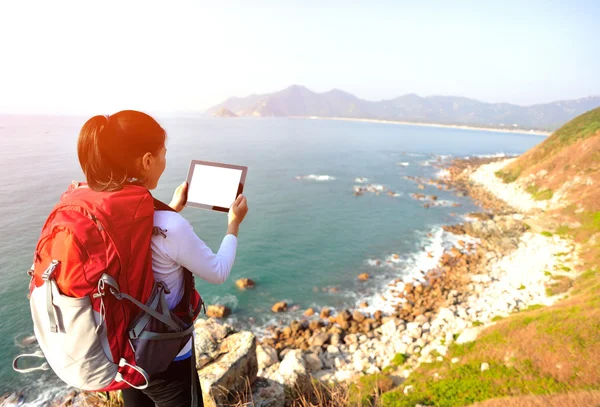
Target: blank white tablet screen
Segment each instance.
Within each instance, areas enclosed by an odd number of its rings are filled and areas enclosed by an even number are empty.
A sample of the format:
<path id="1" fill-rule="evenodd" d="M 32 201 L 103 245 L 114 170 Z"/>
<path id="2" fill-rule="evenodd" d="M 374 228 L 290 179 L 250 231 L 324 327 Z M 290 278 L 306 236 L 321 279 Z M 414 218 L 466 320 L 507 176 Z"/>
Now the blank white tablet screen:
<path id="1" fill-rule="evenodd" d="M 237 193 L 242 174 L 242 170 L 196 164 L 189 187 L 188 194 L 188 201 L 200 204 L 229 208 L 236 198 Z"/>

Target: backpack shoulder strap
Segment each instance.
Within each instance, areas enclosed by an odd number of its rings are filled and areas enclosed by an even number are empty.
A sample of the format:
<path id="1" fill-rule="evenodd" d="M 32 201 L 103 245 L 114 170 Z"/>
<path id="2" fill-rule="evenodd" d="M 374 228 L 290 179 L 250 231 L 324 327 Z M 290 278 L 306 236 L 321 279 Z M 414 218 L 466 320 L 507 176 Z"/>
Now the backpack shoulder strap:
<path id="1" fill-rule="evenodd" d="M 198 313 L 200 308 L 204 306 L 203 302 L 199 294 L 194 295 L 195 289 L 193 274 L 188 270 L 184 268 L 184 293 L 180 302 L 174 310 L 182 319 L 191 319 L 191 323 Z M 168 205 L 154 197 L 154 209 L 173 212 L 177 212 Z M 159 230 L 155 230 L 154 234 L 164 234 L 164 231 Z M 193 303 L 198 302 L 198 305 Z M 193 298 L 197 296 L 197 299 Z"/>

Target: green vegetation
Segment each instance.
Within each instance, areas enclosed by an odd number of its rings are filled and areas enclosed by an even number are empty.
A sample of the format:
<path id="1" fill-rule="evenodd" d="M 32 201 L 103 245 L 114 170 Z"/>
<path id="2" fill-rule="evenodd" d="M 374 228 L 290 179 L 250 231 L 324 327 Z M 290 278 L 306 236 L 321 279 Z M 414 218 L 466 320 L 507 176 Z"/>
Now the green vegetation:
<path id="1" fill-rule="evenodd" d="M 570 253 L 566 252 L 558 252 L 560 253 L 556 253 L 555 256 L 559 257 L 568 255 Z"/>
<path id="2" fill-rule="evenodd" d="M 366 375 L 359 378 L 357 382 L 350 385 L 349 392 L 351 405 L 367 406 L 371 406 L 376 398 L 382 393 L 392 390 L 394 386 L 392 379 L 388 376 L 384 374 L 374 374 L 370 375 Z"/>
<path id="3" fill-rule="evenodd" d="M 540 304 L 533 304 L 524 310 L 522 311 L 524 312 L 533 311 L 544 307 L 544 305 Z"/>
<path id="4" fill-rule="evenodd" d="M 500 170 L 494 173 L 499 178 L 505 183 L 511 183 L 515 181 L 518 177 L 518 175 L 510 172 L 507 172 Z"/>
<path id="5" fill-rule="evenodd" d="M 572 120 L 553 133 L 550 137 L 537 147 L 527 153 L 506 168 L 495 174 L 506 183 L 515 182 L 526 168 L 530 168 L 540 163 L 553 157 L 563 149 L 581 140 L 585 139 L 594 135 L 600 131 L 600 108 L 596 108 L 583 114 Z"/>
<path id="6" fill-rule="evenodd" d="M 473 327 L 478 327 L 483 325 L 483 323 L 477 320 L 473 322 Z"/>
<path id="7" fill-rule="evenodd" d="M 519 288 L 518 289 L 518 290 L 522 290 L 526 289 L 526 288 L 522 283 Z"/>
<path id="8" fill-rule="evenodd" d="M 496 315 L 498 316 L 494 316 L 492 319 L 493 322 L 496 322 L 504 319 L 505 318 L 500 316 Z"/>
<path id="9" fill-rule="evenodd" d="M 556 229 L 555 233 L 560 236 L 568 236 L 572 232 L 571 228 L 567 225 L 561 225 Z"/>
<path id="10" fill-rule="evenodd" d="M 451 369 L 449 364 L 438 364 L 429 369 L 423 369 L 414 373 L 401 387 L 412 385 L 415 391 L 405 396 L 401 390 L 386 393 L 382 395 L 382 407 L 411 407 L 417 404 L 432 405 L 444 407 L 463 406 L 487 399 L 511 395 L 530 394 L 548 394 L 562 390 L 563 386 L 553 378 L 541 375 L 534 368 L 531 362 L 525 363 L 518 368 L 505 366 L 501 364 L 491 363 L 489 370 L 481 372 L 481 361 L 473 361 Z M 434 377 L 433 373 L 438 373 L 438 380 Z"/>
<path id="11" fill-rule="evenodd" d="M 553 276 L 551 275 L 553 274 L 548 271 L 544 271 L 544 275 L 547 276 Z"/>
<path id="12" fill-rule="evenodd" d="M 398 367 L 404 364 L 408 358 L 409 357 L 405 354 L 399 353 L 395 355 L 395 356 L 390 363 L 394 366 L 397 367 Z"/>
<path id="13" fill-rule="evenodd" d="M 543 231 L 542 230 L 541 235 L 547 237 L 551 237 L 554 235 L 551 232 L 547 231 Z"/>
<path id="14" fill-rule="evenodd" d="M 553 191 L 549 189 L 540 190 L 538 186 L 534 184 L 532 184 L 525 190 L 530 194 L 531 194 L 534 200 L 538 201 L 551 199 L 553 196 Z"/>

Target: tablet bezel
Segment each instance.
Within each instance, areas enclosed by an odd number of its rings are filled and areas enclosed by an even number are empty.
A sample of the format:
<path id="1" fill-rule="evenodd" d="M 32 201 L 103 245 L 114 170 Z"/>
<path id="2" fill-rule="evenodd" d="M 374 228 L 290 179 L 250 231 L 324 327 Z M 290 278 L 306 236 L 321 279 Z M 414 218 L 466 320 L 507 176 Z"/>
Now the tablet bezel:
<path id="1" fill-rule="evenodd" d="M 194 172 L 197 165 L 201 165 L 225 168 L 241 170 L 242 172 L 238 189 L 236 196 L 236 199 L 243 191 L 248 167 L 246 166 L 233 165 L 221 163 L 205 161 L 201 160 L 192 160 L 188 171 L 187 182 L 188 188 L 190 188 Z M 229 212 L 229 208 L 227 208 L 216 206 L 187 201 L 185 206 L 189 206 L 197 208 L 206 209 L 223 212 Z"/>

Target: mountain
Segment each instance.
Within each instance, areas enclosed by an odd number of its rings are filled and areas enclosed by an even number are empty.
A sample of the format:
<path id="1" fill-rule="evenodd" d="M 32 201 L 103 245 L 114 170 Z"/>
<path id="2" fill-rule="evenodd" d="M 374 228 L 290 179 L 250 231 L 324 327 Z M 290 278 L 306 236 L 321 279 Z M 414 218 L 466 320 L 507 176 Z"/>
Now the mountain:
<path id="1" fill-rule="evenodd" d="M 215 117 L 229 118 L 232 117 L 238 117 L 237 115 L 230 110 L 224 107 L 222 107 L 216 111 L 213 115 Z"/>
<path id="2" fill-rule="evenodd" d="M 578 99 L 526 106 L 522 106 L 505 103 L 487 103 L 463 97 L 447 96 L 434 96 L 422 97 L 415 94 L 408 94 L 394 99 L 379 101 L 368 101 L 341 90 L 335 89 L 322 93 L 317 93 L 297 84 L 274 93 L 231 98 L 207 110 L 210 115 L 216 114 L 220 109 L 225 108 L 239 116 L 278 117 L 292 116 L 297 117 L 322 117 L 359 118 L 428 123 L 515 128 L 553 130 L 575 117 L 600 105 L 600 95 Z"/>

